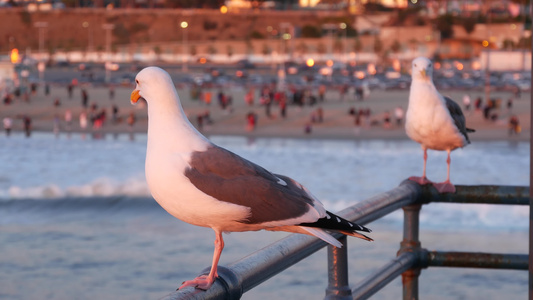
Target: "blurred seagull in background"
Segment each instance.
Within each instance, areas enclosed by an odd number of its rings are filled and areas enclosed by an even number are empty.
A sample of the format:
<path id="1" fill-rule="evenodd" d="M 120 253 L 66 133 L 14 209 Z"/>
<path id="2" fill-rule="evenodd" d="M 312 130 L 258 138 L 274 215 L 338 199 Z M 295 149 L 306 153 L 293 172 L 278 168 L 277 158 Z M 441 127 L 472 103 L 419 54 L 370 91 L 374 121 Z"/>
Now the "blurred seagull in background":
<path id="1" fill-rule="evenodd" d="M 419 57 L 412 61 L 412 78 L 405 127 L 407 135 L 413 140 L 421 144 L 422 149 L 424 153 L 424 164 L 422 177 L 410 177 L 409 179 L 422 185 L 432 183 L 426 176 L 427 149 L 443 151 L 447 151 L 447 176 L 446 181 L 433 184 L 440 193 L 455 193 L 455 187 L 450 181 L 450 168 L 451 160 L 450 155 L 451 151 L 464 146 L 470 143 L 468 133 L 476 130 L 466 128 L 464 115 L 459 105 L 448 97 L 444 97 L 439 93 L 434 85 L 432 77 L 433 73 L 433 65 L 431 61 L 424 57 Z"/>

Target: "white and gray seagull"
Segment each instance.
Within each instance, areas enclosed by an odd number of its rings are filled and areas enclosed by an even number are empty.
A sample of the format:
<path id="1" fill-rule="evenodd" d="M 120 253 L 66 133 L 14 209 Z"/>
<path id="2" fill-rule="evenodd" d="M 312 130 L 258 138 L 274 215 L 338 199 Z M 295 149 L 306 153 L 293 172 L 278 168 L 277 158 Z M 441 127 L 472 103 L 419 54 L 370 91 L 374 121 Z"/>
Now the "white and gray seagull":
<path id="1" fill-rule="evenodd" d="M 476 130 L 466 128 L 466 121 L 462 111 L 459 105 L 449 98 L 443 96 L 439 93 L 434 85 L 432 77 L 433 71 L 433 67 L 432 62 L 427 58 L 423 57 L 419 57 L 412 61 L 412 80 L 410 90 L 408 108 L 406 114 L 406 122 L 405 127 L 407 135 L 413 140 L 421 144 L 424 154 L 424 160 L 423 173 L 422 177 L 410 177 L 409 179 L 423 185 L 431 183 L 426 176 L 427 149 L 443 151 L 447 151 L 447 179 L 443 182 L 433 184 L 440 193 L 455 192 L 455 187 L 450 181 L 450 165 L 451 163 L 450 152 L 458 148 L 463 147 L 470 143 L 468 133 Z"/>
<path id="2" fill-rule="evenodd" d="M 169 213 L 177 218 L 194 225 L 213 228 L 216 236 L 214 253 L 210 273 L 189 281 L 185 281 L 180 288 L 191 286 L 206 290 L 213 284 L 217 276 L 217 265 L 224 246 L 222 232 L 235 232 L 264 230 L 293 232 L 315 236 L 337 247 L 341 246 L 340 242 L 325 231 L 333 231 L 371 241 L 372 239 L 355 231 L 371 232 L 367 228 L 344 219 L 326 210 L 322 204 L 303 186 L 291 178 L 273 173 L 211 142 L 194 128 L 188 120 L 182 108 L 178 95 L 171 78 L 167 72 L 157 67 L 147 67 L 136 75 L 136 87 L 130 96 L 133 104 L 142 98 L 147 102 L 148 112 L 148 132 L 145 174 L 149 188 L 154 199 Z"/>

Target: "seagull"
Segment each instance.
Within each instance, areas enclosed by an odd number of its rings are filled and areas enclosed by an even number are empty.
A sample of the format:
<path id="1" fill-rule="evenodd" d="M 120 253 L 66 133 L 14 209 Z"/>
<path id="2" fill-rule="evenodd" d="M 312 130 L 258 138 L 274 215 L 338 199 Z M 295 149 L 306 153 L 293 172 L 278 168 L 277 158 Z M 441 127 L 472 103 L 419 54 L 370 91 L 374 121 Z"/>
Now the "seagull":
<path id="1" fill-rule="evenodd" d="M 464 115 L 459 105 L 450 98 L 442 96 L 437 90 L 433 83 L 432 77 L 433 69 L 432 62 L 428 59 L 424 57 L 418 57 L 412 61 L 412 78 L 405 127 L 407 135 L 413 140 L 421 144 L 422 149 L 424 153 L 424 164 L 422 177 L 410 177 L 409 179 L 422 185 L 431 183 L 426 176 L 427 149 L 443 151 L 447 151 L 447 179 L 443 182 L 433 184 L 440 193 L 455 193 L 455 187 L 450 181 L 450 166 L 451 160 L 450 155 L 453 150 L 464 147 L 470 143 L 468 132 L 476 132 L 472 129 L 466 128 Z"/>
<path id="2" fill-rule="evenodd" d="M 218 276 L 217 267 L 224 245 L 222 232 L 236 232 L 266 230 L 292 232 L 315 236 L 336 247 L 341 247 L 341 243 L 326 231 L 333 231 L 371 241 L 372 239 L 356 231 L 371 232 L 368 228 L 346 220 L 326 210 L 319 200 L 315 197 L 302 185 L 289 177 L 272 173 L 258 165 L 212 143 L 192 126 L 184 112 L 172 80 L 167 72 L 157 67 L 147 67 L 139 72 L 136 77 L 136 87 L 130 98 L 133 105 L 141 99 L 146 100 L 148 111 L 148 128 L 145 173 L 148 185 L 153 198 L 171 215 L 193 225 L 212 228 L 216 234 L 215 247 L 210 273 L 185 282 L 179 288 L 193 287 L 205 290 L 209 289 Z"/>

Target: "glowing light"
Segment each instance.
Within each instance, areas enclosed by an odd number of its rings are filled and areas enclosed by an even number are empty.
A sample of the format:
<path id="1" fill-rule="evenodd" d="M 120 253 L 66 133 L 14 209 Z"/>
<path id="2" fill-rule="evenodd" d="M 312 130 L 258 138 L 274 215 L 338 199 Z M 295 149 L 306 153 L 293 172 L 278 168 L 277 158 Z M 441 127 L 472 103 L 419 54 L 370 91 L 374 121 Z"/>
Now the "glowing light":
<path id="1" fill-rule="evenodd" d="M 284 33 L 282 36 L 282 37 L 284 40 L 288 40 L 291 39 L 291 34 L 287 33 Z"/>
<path id="2" fill-rule="evenodd" d="M 16 63 L 18 62 L 19 58 L 19 52 L 17 48 L 13 48 L 15 49 L 12 49 L 10 57 L 11 58 L 11 62 L 15 64 Z"/>
<path id="3" fill-rule="evenodd" d="M 481 63 L 479 61 L 476 61 L 472 62 L 472 69 L 476 70 L 480 70 L 481 68 Z"/>
<path id="4" fill-rule="evenodd" d="M 365 73 L 362 71 L 357 71 L 356 70 L 355 75 L 358 79 L 364 79 L 365 77 Z"/>
<path id="5" fill-rule="evenodd" d="M 226 14 L 228 12 L 228 8 L 224 5 L 220 7 L 220 11 L 222 14 Z"/>
<path id="6" fill-rule="evenodd" d="M 441 63 L 439 62 L 435 62 L 434 67 L 437 71 L 438 70 L 441 68 Z"/>
<path id="7" fill-rule="evenodd" d="M 457 63 L 456 66 L 457 70 L 461 71 L 461 69 L 462 71 L 464 67 L 462 63 Z"/>
<path id="8" fill-rule="evenodd" d="M 400 62 L 398 59 L 394 59 L 393 62 L 393 69 L 396 71 L 400 71 L 401 67 Z"/>
<path id="9" fill-rule="evenodd" d="M 184 21 L 182 21 L 180 25 L 182 29 L 183 28 L 184 29 L 188 27 L 188 22 Z"/>
<path id="10" fill-rule="evenodd" d="M 306 65 L 309 67 L 313 67 L 315 63 L 314 60 L 315 59 L 310 58 L 308 60 L 307 58 Z"/>
<path id="11" fill-rule="evenodd" d="M 207 61 L 208 60 L 204 57 L 202 57 L 199 59 L 199 63 L 201 64 L 205 64 Z"/>
<path id="12" fill-rule="evenodd" d="M 339 28 L 344 30 L 344 29 L 348 28 L 347 27 L 346 23 L 340 23 L 339 26 Z"/>
<path id="13" fill-rule="evenodd" d="M 482 46 L 484 47 L 488 47 L 489 43 L 487 40 L 485 40 L 482 42 Z"/>
<path id="14" fill-rule="evenodd" d="M 334 63 L 332 60 L 327 60 L 326 64 L 328 67 L 332 67 Z"/>
<path id="15" fill-rule="evenodd" d="M 372 64 L 368 64 L 367 69 L 368 73 L 372 75 L 375 75 L 377 71 L 375 65 L 371 63 Z"/>

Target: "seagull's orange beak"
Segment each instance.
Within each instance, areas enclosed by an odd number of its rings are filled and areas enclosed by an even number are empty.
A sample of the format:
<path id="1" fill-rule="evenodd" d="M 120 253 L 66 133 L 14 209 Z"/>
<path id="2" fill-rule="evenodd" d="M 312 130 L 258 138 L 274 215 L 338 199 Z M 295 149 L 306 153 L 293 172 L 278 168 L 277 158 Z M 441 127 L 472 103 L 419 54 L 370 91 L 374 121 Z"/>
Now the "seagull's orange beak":
<path id="1" fill-rule="evenodd" d="M 130 100 L 131 104 L 136 104 L 141 97 L 139 93 L 140 91 L 136 89 L 131 93 Z"/>
<path id="2" fill-rule="evenodd" d="M 426 69 L 422 69 L 420 72 L 423 78 L 426 78 Z"/>

